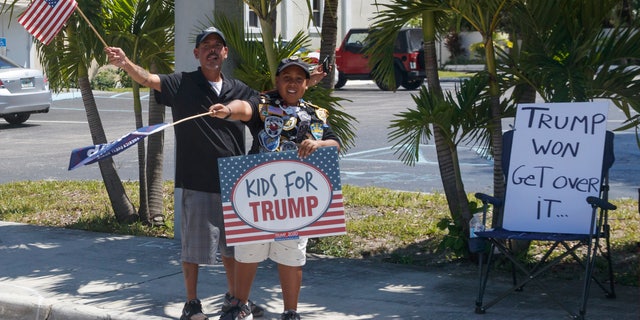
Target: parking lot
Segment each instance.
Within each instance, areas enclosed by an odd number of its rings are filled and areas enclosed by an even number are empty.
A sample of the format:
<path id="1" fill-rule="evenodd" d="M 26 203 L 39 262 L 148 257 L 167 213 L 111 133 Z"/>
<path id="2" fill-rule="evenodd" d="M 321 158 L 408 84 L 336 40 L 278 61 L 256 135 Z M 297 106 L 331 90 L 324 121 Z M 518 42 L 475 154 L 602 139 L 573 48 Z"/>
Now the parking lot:
<path id="1" fill-rule="evenodd" d="M 407 191 L 438 192 L 442 190 L 434 143 L 426 142 L 420 147 L 420 157 L 414 166 L 405 165 L 398 158 L 392 142 L 387 141 L 388 127 L 396 113 L 414 107 L 411 95 L 414 91 L 401 90 L 393 92 L 380 91 L 371 81 L 350 81 L 343 89 L 335 91 L 335 95 L 351 100 L 343 103 L 344 110 L 359 120 L 355 125 L 357 137 L 354 146 L 340 159 L 341 177 L 342 183 L 360 186 L 376 186 Z M 69 157 L 72 149 L 92 145 L 85 113 L 79 93 L 64 93 L 56 96 L 50 112 L 46 114 L 35 114 L 23 125 L 13 126 L 0 121 L 0 142 L 3 146 L 0 164 L 0 184 L 12 181 L 49 179 L 71 180 L 102 179 L 97 165 L 91 165 L 68 172 Z M 616 161 L 611 173 L 611 198 L 627 197 L 637 198 L 640 185 L 640 168 L 637 164 L 640 157 L 640 150 L 636 144 L 634 133 L 630 130 L 616 133 L 615 143 Z M 131 93 L 94 92 L 108 141 L 112 141 L 135 129 Z M 463 146 L 458 148 L 465 189 L 469 193 L 481 191 L 490 193 L 492 189 L 492 160 L 481 157 L 472 146 Z M 113 157 L 121 180 L 138 180 L 137 152 L 132 148 Z M 174 155 L 173 128 L 165 130 L 165 150 L 164 179 L 173 179 Z M 609 129 L 617 128 L 626 117 L 613 106 L 609 113 Z M 443 87 L 451 90 L 456 83 L 444 82 Z M 167 109 L 167 122 L 171 121 L 170 109 Z M 508 128 L 509 120 L 505 120 L 505 129 Z M 145 120 L 148 115 L 143 111 Z"/>

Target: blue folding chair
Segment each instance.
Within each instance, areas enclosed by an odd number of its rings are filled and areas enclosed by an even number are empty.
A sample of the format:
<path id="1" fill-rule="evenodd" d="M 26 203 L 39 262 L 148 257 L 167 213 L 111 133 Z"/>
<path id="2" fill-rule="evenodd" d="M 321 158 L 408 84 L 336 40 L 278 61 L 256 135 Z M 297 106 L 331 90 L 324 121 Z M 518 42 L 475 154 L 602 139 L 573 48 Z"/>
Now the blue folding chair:
<path id="1" fill-rule="evenodd" d="M 612 266 L 610 244 L 610 228 L 608 220 L 608 211 L 617 209 L 614 205 L 608 202 L 608 172 L 615 159 L 613 149 L 613 132 L 606 131 L 599 198 L 591 196 L 584 199 L 591 205 L 591 232 L 580 234 L 568 234 L 552 232 L 526 232 L 506 230 L 499 225 L 490 230 L 475 233 L 479 239 L 485 239 L 488 245 L 483 246 L 488 250 L 480 254 L 479 263 L 480 268 L 479 291 L 476 301 L 475 313 L 481 314 L 504 298 L 513 293 L 523 291 L 525 284 L 536 283 L 553 301 L 558 302 L 574 319 L 584 319 L 586 312 L 587 302 L 592 282 L 596 283 L 605 293 L 608 298 L 615 298 L 614 277 Z M 563 300 L 553 296 L 553 290 L 548 290 L 540 280 L 542 275 L 567 257 L 572 258 L 581 266 L 584 271 L 582 288 L 577 313 L 575 308 L 570 308 L 559 301 Z M 497 295 L 489 302 L 484 301 L 492 265 L 502 256 L 509 260 L 512 269 L 512 285 L 502 293 Z M 518 257 L 511 244 L 514 240 L 537 241 L 551 244 L 536 264 L 525 263 Z M 478 193 L 474 196 L 483 203 L 483 221 L 486 221 L 486 215 L 492 205 L 494 212 L 500 212 L 505 201 L 482 193 Z M 503 171 L 508 175 L 513 138 L 513 130 L 506 132 L 503 136 L 503 154 L 502 159 Z M 594 275 L 595 262 L 597 257 L 601 257 L 606 260 L 607 276 L 606 282 L 598 280 Z M 502 212 L 503 218 L 510 214 L 519 214 L 516 212 Z M 586 251 L 577 249 L 586 247 Z M 525 277 L 517 277 L 521 273 Z M 483 260 L 486 253 L 486 262 Z"/>

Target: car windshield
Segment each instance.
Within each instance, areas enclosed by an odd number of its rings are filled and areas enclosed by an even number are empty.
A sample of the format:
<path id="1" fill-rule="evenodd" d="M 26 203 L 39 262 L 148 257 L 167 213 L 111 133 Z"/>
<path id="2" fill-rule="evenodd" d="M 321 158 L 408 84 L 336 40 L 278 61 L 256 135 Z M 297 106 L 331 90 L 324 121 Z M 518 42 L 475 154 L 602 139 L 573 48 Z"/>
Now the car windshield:
<path id="1" fill-rule="evenodd" d="M 347 41 L 347 45 L 354 45 L 363 46 L 368 35 L 368 33 L 367 32 L 364 32 L 360 33 L 352 33 L 349 37 Z"/>
<path id="2" fill-rule="evenodd" d="M 0 57 L 0 69 L 4 69 L 20 67 L 20 66 L 15 64 L 12 62 L 1 56 Z"/>
<path id="3" fill-rule="evenodd" d="M 408 46 L 408 51 L 417 51 L 421 49 L 422 47 L 423 39 L 423 35 L 421 30 L 419 29 L 410 29 L 412 30 L 408 30 L 408 37 L 409 41 Z"/>

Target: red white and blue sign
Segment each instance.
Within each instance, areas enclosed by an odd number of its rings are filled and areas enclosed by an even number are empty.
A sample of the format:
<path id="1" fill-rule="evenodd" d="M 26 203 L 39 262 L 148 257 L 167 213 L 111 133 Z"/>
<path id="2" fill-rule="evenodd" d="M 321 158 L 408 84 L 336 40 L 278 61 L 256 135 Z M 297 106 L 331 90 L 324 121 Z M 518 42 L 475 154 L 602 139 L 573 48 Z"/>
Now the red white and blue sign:
<path id="1" fill-rule="evenodd" d="M 220 174 L 221 192 L 227 245 L 232 246 L 252 243 L 269 242 L 307 237 L 321 237 L 345 234 L 346 232 L 337 147 L 319 148 L 307 159 L 298 159 L 296 151 L 273 152 L 244 156 L 221 158 L 218 162 Z"/>

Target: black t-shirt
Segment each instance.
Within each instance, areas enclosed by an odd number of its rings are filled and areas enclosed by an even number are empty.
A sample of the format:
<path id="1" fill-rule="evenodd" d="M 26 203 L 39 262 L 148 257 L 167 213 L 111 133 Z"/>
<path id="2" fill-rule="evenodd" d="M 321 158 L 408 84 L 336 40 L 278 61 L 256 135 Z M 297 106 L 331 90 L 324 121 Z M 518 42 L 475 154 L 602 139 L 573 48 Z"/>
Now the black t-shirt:
<path id="1" fill-rule="evenodd" d="M 245 142 L 244 131 L 245 123 L 238 121 L 230 121 L 211 117 L 207 115 L 177 124 L 174 128 L 176 139 L 176 153 L 175 186 L 193 190 L 216 193 L 220 193 L 219 173 L 217 159 L 223 157 L 245 155 Z M 213 90 L 199 68 L 197 71 L 160 75 L 161 83 L 161 92 L 155 92 L 155 98 L 158 103 L 171 107 L 174 122 L 187 117 L 207 112 L 210 106 L 216 103 L 221 103 L 225 104 L 236 99 L 245 100 L 249 102 L 254 110 L 257 110 L 259 93 L 238 80 L 224 77 L 222 87 L 219 95 Z M 249 123 L 260 121 L 256 111 Z"/>

